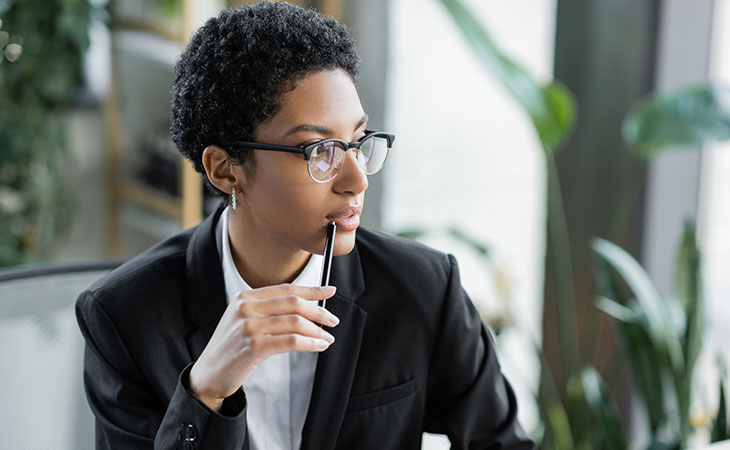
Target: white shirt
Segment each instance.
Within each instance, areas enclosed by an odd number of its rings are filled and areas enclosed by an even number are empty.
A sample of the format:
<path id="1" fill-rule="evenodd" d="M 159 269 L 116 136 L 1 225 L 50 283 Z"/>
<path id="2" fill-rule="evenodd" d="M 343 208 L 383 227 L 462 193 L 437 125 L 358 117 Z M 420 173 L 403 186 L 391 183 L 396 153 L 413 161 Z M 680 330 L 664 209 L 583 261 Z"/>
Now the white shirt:
<path id="1" fill-rule="evenodd" d="M 247 421 L 249 442 L 252 450 L 299 450 L 301 445 L 301 435 L 310 401 L 318 353 L 312 352 L 286 352 L 272 355 L 260 363 L 244 383 L 243 388 L 247 402 Z M 239 274 L 232 258 L 228 230 L 229 209 L 227 207 L 222 213 L 216 229 L 219 254 L 220 253 L 226 293 L 228 302 L 236 298 L 239 291 L 252 289 Z M 292 284 L 307 286 L 318 286 L 320 278 L 322 255 L 312 254 L 308 263 Z"/>

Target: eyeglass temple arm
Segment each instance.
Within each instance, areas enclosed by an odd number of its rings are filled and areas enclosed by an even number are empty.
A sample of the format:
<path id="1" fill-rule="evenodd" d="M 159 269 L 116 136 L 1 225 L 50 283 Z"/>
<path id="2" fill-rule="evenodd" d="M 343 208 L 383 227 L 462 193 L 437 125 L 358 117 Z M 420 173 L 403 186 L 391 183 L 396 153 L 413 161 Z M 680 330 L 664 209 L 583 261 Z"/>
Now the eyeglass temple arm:
<path id="1" fill-rule="evenodd" d="M 230 144 L 246 148 L 264 150 L 277 151 L 302 154 L 305 158 L 305 160 L 309 160 L 310 156 L 310 152 L 306 152 L 305 147 L 299 147 L 285 146 L 273 144 L 258 143 L 239 141 L 235 141 Z M 365 130 L 366 135 L 357 142 L 361 142 L 365 138 L 374 135 L 384 136 L 388 141 L 388 147 L 391 147 L 395 139 L 395 135 L 389 133 L 372 131 L 373 130 Z M 352 143 L 348 143 L 348 148 L 354 147 Z"/>
<path id="2" fill-rule="evenodd" d="M 309 160 L 309 155 L 307 151 L 302 147 L 282 146 L 282 145 L 259 143 L 245 142 L 239 141 L 235 141 L 230 144 L 237 146 L 250 149 L 277 151 L 302 154 L 305 158 L 305 160 Z"/>

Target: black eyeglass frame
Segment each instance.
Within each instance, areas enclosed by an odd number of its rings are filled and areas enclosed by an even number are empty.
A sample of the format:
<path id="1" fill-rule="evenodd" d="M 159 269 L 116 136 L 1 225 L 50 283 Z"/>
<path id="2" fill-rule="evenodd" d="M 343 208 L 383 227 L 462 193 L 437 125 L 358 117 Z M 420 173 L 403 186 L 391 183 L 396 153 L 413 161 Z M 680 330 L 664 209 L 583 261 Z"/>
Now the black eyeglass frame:
<path id="1" fill-rule="evenodd" d="M 326 139 L 302 146 L 289 146 L 243 141 L 232 141 L 229 145 L 237 146 L 250 149 L 276 151 L 295 153 L 304 155 L 305 160 L 309 161 L 312 153 L 317 146 L 327 142 L 338 142 L 344 147 L 346 151 L 352 148 L 359 149 L 365 140 L 372 137 L 382 137 L 388 140 L 388 150 L 391 150 L 396 135 L 384 132 L 378 132 L 370 130 L 365 130 L 366 135 L 353 142 L 348 142 L 335 138 Z"/>

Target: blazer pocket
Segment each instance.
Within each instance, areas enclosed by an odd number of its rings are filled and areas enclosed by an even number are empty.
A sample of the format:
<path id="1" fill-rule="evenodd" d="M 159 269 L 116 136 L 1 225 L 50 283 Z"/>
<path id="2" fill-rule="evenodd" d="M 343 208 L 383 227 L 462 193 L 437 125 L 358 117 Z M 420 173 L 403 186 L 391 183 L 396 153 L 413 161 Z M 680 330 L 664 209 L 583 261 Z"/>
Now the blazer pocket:
<path id="1" fill-rule="evenodd" d="M 376 391 L 355 395 L 350 398 L 346 413 L 371 409 L 388 404 L 412 395 L 415 391 L 415 379 L 412 378 L 400 384 Z"/>

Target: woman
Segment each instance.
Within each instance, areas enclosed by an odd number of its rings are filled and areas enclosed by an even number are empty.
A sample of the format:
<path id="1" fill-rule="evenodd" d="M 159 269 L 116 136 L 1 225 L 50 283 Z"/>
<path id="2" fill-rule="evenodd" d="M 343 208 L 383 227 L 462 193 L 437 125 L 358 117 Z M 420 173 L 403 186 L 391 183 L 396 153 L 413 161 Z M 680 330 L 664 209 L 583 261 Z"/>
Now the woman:
<path id="1" fill-rule="evenodd" d="M 84 375 L 88 400 L 96 417 L 96 448 L 154 449 L 402 449 L 419 448 L 423 431 L 448 434 L 454 448 L 533 448 L 517 422 L 514 394 L 499 370 L 492 340 L 460 285 L 455 259 L 409 241 L 358 228 L 369 175 L 380 169 L 395 136 L 370 130 L 356 90 L 359 59 L 345 28 L 332 19 L 289 4 L 265 2 L 223 12 L 198 30 L 176 65 L 173 91 L 171 132 L 178 147 L 204 177 L 208 186 L 227 200 L 203 223 L 168 239 L 131 260 L 80 295 L 76 313 L 87 344 Z M 318 288 L 326 230 L 331 221 L 337 226 L 330 285 Z M 317 303 L 327 298 L 326 309 Z"/>

